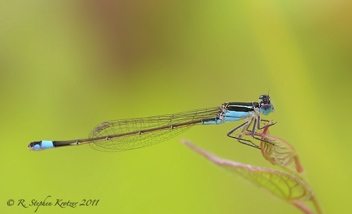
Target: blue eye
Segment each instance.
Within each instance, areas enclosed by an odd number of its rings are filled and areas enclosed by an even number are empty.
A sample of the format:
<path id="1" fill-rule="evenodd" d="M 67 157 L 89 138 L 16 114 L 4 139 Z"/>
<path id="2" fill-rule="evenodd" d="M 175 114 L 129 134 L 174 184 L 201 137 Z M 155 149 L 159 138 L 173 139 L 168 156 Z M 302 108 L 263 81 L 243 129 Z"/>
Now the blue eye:
<path id="1" fill-rule="evenodd" d="M 272 104 L 265 104 L 260 107 L 260 112 L 264 115 L 268 115 L 275 110 L 274 109 L 274 108 Z"/>

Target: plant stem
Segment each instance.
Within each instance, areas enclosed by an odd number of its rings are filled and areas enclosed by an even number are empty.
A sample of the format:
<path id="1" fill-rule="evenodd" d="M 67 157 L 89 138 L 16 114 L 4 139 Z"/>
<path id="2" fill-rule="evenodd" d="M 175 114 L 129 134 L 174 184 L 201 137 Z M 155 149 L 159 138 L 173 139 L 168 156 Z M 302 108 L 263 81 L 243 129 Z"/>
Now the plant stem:
<path id="1" fill-rule="evenodd" d="M 299 201 L 294 201 L 292 204 L 294 205 L 305 213 L 308 214 L 313 214 L 315 213 L 306 206 L 306 205 Z"/>
<path id="2" fill-rule="evenodd" d="M 324 210 L 323 210 L 321 205 L 319 201 L 316 197 L 315 195 L 312 199 L 312 201 L 316 210 L 318 214 L 323 214 L 325 213 Z"/>

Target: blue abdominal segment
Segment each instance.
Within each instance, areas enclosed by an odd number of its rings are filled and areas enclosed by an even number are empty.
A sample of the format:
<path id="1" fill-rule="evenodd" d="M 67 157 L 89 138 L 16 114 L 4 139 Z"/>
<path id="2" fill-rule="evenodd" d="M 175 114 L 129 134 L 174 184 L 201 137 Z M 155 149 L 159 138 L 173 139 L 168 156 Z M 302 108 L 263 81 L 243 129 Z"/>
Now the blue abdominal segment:
<path id="1" fill-rule="evenodd" d="M 55 147 L 54 146 L 52 141 L 50 141 L 42 140 L 41 145 L 41 149 L 46 149 Z"/>

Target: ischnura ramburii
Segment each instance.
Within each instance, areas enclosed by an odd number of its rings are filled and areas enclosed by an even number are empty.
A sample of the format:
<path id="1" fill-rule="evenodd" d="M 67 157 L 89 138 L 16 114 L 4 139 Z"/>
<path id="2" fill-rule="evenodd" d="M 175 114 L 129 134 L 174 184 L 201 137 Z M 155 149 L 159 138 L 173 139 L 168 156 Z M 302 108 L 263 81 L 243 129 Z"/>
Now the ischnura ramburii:
<path id="1" fill-rule="evenodd" d="M 261 114 L 267 115 L 274 111 L 274 107 L 269 96 L 270 95 L 261 95 L 258 102 L 230 102 L 224 103 L 219 107 L 200 109 L 173 114 L 140 118 L 107 121 L 100 124 L 93 129 L 89 135 L 89 139 L 82 139 L 63 141 L 49 141 L 45 140 L 32 142 L 27 147 L 33 151 L 38 151 L 46 149 L 77 145 L 89 144 L 94 149 L 101 151 L 119 151 L 130 150 L 150 146 L 167 140 L 177 135 L 195 125 L 204 125 L 221 124 L 234 121 L 245 120 L 245 122 L 227 133 L 228 137 L 237 139 L 240 143 L 260 149 L 261 148 L 250 140 L 242 138 L 241 135 L 232 136 L 231 134 L 241 128 L 243 134 L 252 124 L 251 136 L 255 139 L 265 141 L 259 138 L 255 137 L 255 131 L 275 124 L 275 123 L 266 126 L 260 127 L 261 121 Z"/>

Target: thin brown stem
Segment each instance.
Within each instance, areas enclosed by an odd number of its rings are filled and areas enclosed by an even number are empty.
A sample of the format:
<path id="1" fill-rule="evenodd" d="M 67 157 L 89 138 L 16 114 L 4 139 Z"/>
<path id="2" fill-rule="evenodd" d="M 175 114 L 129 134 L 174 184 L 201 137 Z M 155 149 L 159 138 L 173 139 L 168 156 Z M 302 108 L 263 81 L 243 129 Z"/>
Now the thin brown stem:
<path id="1" fill-rule="evenodd" d="M 298 208 L 302 211 L 307 214 L 314 214 L 314 212 L 306 206 L 306 205 L 299 201 L 294 201 L 292 204 Z"/>

